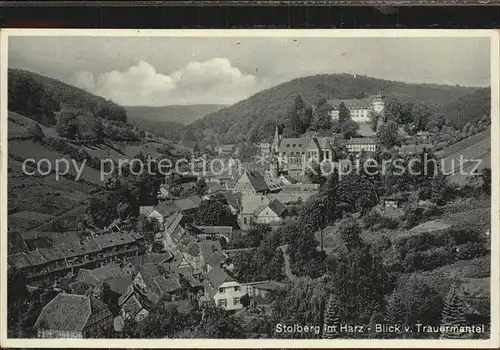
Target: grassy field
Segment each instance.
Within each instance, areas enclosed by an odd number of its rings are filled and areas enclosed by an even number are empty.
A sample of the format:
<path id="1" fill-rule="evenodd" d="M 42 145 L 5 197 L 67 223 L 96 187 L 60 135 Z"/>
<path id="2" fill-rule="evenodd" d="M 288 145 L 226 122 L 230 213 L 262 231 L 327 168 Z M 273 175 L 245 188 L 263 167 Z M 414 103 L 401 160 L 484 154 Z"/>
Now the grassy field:
<path id="1" fill-rule="evenodd" d="M 9 231 L 21 230 L 25 231 L 47 223 L 56 218 L 66 219 L 63 214 L 69 209 L 82 206 L 96 189 L 96 187 L 82 182 L 76 182 L 66 178 L 61 178 L 58 182 L 52 177 L 40 177 L 30 176 L 23 173 L 20 162 L 13 159 L 8 160 L 8 221 Z M 67 221 L 69 226 L 77 224 L 81 220 L 81 216 L 78 218 L 71 218 Z"/>
<path id="2" fill-rule="evenodd" d="M 23 126 L 16 123 L 10 120 L 8 120 L 8 138 L 25 137 L 27 136 L 27 129 Z"/>
<path id="3" fill-rule="evenodd" d="M 449 156 L 460 152 L 471 146 L 473 146 L 481 141 L 488 140 L 490 143 L 490 130 L 485 130 L 454 144 L 447 147 L 436 153 L 440 156 L 444 158 L 449 157 Z"/>
<path id="4" fill-rule="evenodd" d="M 38 124 L 42 130 L 46 137 L 47 136 L 56 137 L 60 138 L 56 131 L 54 127 L 47 127 L 29 118 L 17 113 L 9 111 L 8 114 L 9 123 L 8 136 L 10 138 L 15 136 L 16 129 L 11 129 L 11 123 L 19 126 L 23 128 L 29 124 L 32 123 Z"/>
<path id="5" fill-rule="evenodd" d="M 126 157 L 123 153 L 118 152 L 115 150 L 104 144 L 89 144 L 79 146 L 88 153 L 92 158 L 96 157 L 100 159 L 110 159 L 117 160 L 122 159 Z"/>
<path id="6" fill-rule="evenodd" d="M 467 174 L 471 174 L 476 166 L 476 161 L 466 161 L 469 160 L 480 160 L 481 162 L 476 171 L 480 171 L 486 167 L 491 167 L 491 142 L 490 131 L 486 130 L 444 149 L 439 153 L 442 158 L 442 163 L 446 172 L 450 172 L 454 169 L 453 175 L 449 177 L 451 181 L 462 185 L 466 183 Z M 460 169 L 460 164 L 461 156 L 463 160 L 462 171 Z"/>
<path id="7" fill-rule="evenodd" d="M 491 208 L 480 208 L 461 212 L 444 214 L 443 217 L 446 221 L 452 223 L 452 226 L 459 228 L 466 229 L 478 229 L 481 233 L 491 229 Z"/>
<path id="8" fill-rule="evenodd" d="M 162 155 L 156 150 L 161 147 L 166 146 L 160 143 L 154 142 L 149 142 L 145 143 L 136 145 L 125 145 L 123 148 L 123 153 L 129 158 L 133 158 L 138 154 L 141 152 L 145 155 L 150 154 L 153 156 L 158 156 Z"/>
<path id="9" fill-rule="evenodd" d="M 36 160 L 45 159 L 49 160 L 53 170 L 57 159 L 66 159 L 71 164 L 69 174 L 75 176 L 77 173 L 70 158 L 56 151 L 47 148 L 40 144 L 36 143 L 31 140 L 10 140 L 8 146 L 9 156 L 17 160 L 23 159 L 22 160 L 31 158 Z M 102 186 L 103 184 L 100 179 L 100 173 L 98 170 L 85 166 L 82 173 L 81 179 L 95 185 Z M 55 174 L 53 173 L 46 176 L 54 178 Z M 61 164 L 61 171 L 64 171 L 64 164 Z M 77 162 L 78 169 L 81 167 L 81 163 Z"/>

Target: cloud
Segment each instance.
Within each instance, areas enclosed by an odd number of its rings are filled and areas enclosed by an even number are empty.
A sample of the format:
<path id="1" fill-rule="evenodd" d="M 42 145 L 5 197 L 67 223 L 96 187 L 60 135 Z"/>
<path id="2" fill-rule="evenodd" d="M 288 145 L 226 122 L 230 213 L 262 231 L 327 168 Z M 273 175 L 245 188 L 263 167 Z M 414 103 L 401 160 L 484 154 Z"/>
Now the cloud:
<path id="1" fill-rule="evenodd" d="M 174 104 L 215 104 L 219 103 L 230 104 L 245 98 L 257 91 L 257 85 L 256 76 L 245 74 L 231 64 L 227 58 L 215 58 L 202 62 L 190 62 L 182 68 L 168 75 L 158 73 L 155 68 L 146 61 L 141 61 L 124 72 L 115 70 L 94 76 L 90 71 L 81 71 L 72 76 L 71 83 L 88 91 L 112 100 L 123 105 L 139 105 L 158 106 Z"/>

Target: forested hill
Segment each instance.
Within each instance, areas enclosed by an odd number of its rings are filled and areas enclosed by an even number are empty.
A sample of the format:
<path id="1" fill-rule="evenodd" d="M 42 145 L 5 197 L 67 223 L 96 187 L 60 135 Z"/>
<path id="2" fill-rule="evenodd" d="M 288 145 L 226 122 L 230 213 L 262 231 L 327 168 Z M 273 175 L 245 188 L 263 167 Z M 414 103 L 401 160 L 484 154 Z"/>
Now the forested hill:
<path id="1" fill-rule="evenodd" d="M 127 122 L 127 115 L 124 108 L 102 97 L 94 95 L 84 90 L 70 85 L 56 79 L 50 78 L 28 71 L 17 69 L 8 69 L 8 110 L 19 113 L 46 125 L 52 125 L 56 122 L 54 113 L 64 108 L 72 108 L 92 112 L 96 116 L 106 119 Z"/>
<path id="2" fill-rule="evenodd" d="M 446 119 L 450 121 L 456 128 L 461 128 L 468 123 L 472 124 L 476 124 L 483 115 L 489 116 L 491 111 L 491 88 L 479 88 L 468 94 L 460 97 L 444 105 L 442 112 Z"/>
<path id="3" fill-rule="evenodd" d="M 152 121 L 171 122 L 187 125 L 207 115 L 218 111 L 225 107 L 224 105 L 210 104 L 201 104 L 197 105 L 171 105 L 158 107 L 140 106 L 126 106 L 125 108 L 130 119 L 143 119 Z"/>
<path id="4" fill-rule="evenodd" d="M 275 123 L 284 120 L 287 110 L 293 103 L 296 96 L 300 94 L 307 105 L 314 105 L 321 98 L 354 98 L 372 94 L 382 94 L 389 97 L 394 97 L 407 102 L 422 102 L 431 107 L 438 109 L 464 96 L 473 92 L 475 88 L 456 86 L 425 84 L 410 84 L 350 74 L 332 74 L 328 75 L 318 75 L 299 78 L 290 81 L 260 92 L 247 99 L 216 112 L 210 114 L 204 118 L 193 123 L 185 131 L 185 139 L 198 140 L 206 136 L 207 130 L 211 131 L 216 140 L 221 140 L 225 143 L 240 142 L 246 139 L 250 133 L 258 139 L 269 137 L 273 132 Z"/>

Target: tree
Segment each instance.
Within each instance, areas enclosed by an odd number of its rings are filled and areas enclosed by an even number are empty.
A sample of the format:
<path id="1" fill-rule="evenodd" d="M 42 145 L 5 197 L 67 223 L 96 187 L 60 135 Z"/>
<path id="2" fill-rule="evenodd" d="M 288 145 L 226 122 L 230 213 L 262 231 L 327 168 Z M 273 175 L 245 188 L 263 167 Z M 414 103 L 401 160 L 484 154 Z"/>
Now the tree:
<path id="1" fill-rule="evenodd" d="M 419 131 L 427 130 L 427 125 L 431 117 L 431 112 L 428 106 L 425 105 L 421 103 L 416 103 L 412 105 L 411 110 L 411 114 L 413 122 L 414 125 L 416 130 Z"/>
<path id="2" fill-rule="evenodd" d="M 390 302 L 387 308 L 392 310 L 391 312 L 396 323 L 416 324 L 418 323 L 435 326 L 439 325 L 440 318 L 443 307 L 443 299 L 437 291 L 423 279 L 414 275 L 399 278 L 397 286 L 394 291 L 389 300 L 398 299 L 398 303 Z"/>
<path id="3" fill-rule="evenodd" d="M 482 183 L 481 187 L 483 192 L 487 195 L 491 195 L 491 169 L 489 168 L 484 168 L 482 174 Z"/>
<path id="4" fill-rule="evenodd" d="M 405 311 L 405 306 L 402 298 L 400 294 L 393 292 L 388 299 L 387 304 L 385 316 L 385 321 L 391 324 L 407 324 L 406 316 Z"/>
<path id="5" fill-rule="evenodd" d="M 399 138 L 398 133 L 399 127 L 397 123 L 391 120 L 386 123 L 382 125 L 377 133 L 377 137 L 384 146 L 389 149 L 394 146 L 399 145 Z"/>
<path id="6" fill-rule="evenodd" d="M 332 292 L 328 299 L 324 316 L 323 325 L 323 334 L 322 339 L 332 339 L 337 337 L 338 328 L 340 324 L 340 319 L 338 310 L 339 310 L 338 300 Z"/>
<path id="7" fill-rule="evenodd" d="M 347 247 L 350 250 L 360 249 L 363 243 L 360 236 L 361 232 L 361 229 L 355 221 L 349 221 L 344 224 L 341 230 L 341 236 Z"/>
<path id="8" fill-rule="evenodd" d="M 207 185 L 205 180 L 204 179 L 200 179 L 196 182 L 194 190 L 196 194 L 200 196 L 204 195 L 207 193 L 208 189 L 208 185 Z"/>
<path id="9" fill-rule="evenodd" d="M 41 128 L 38 124 L 34 122 L 30 122 L 27 126 L 26 128 L 28 133 L 28 136 L 33 139 L 33 140 L 38 142 L 42 140 L 44 137 L 45 136 Z"/>
<path id="10" fill-rule="evenodd" d="M 248 307 L 250 304 L 250 296 L 249 298 L 248 294 L 244 294 L 246 295 L 243 295 L 240 299 L 241 304 L 245 307 Z"/>
<path id="11" fill-rule="evenodd" d="M 384 304 L 384 295 L 392 289 L 392 285 L 387 271 L 380 256 L 373 253 L 369 245 L 363 244 L 361 247 L 344 251 L 329 259 L 326 272 L 334 282 L 332 286 L 332 292 L 339 297 L 339 317 L 344 323 L 355 322 L 362 324 L 368 323 L 373 313 L 380 310 Z"/>
<path id="12" fill-rule="evenodd" d="M 317 184 L 322 184 L 325 182 L 325 178 L 322 174 L 321 167 L 319 163 L 314 161 L 311 164 L 311 168 L 307 168 L 306 171 L 306 175 L 307 177 L 312 183 Z"/>
<path id="13" fill-rule="evenodd" d="M 356 136 L 358 134 L 359 126 L 356 122 L 351 119 L 347 119 L 344 123 L 341 124 L 341 131 L 344 137 L 344 138 L 349 139 Z"/>
<path id="14" fill-rule="evenodd" d="M 462 297 L 459 293 L 459 289 L 458 282 L 455 282 L 450 289 L 444 300 L 444 304 L 441 322 L 441 326 L 445 327 L 441 335 L 441 339 L 452 339 L 463 338 L 460 331 L 454 330 L 453 328 L 467 325 L 467 320 L 465 315 L 466 311 L 466 305 Z"/>
<path id="15" fill-rule="evenodd" d="M 378 204 L 377 194 L 375 188 L 370 179 L 364 176 L 356 174 L 353 172 L 348 175 L 342 177 L 342 181 L 339 182 L 336 193 L 337 195 L 336 199 L 338 203 L 347 203 L 347 209 L 352 212 L 360 211 L 366 211 Z"/>
<path id="16" fill-rule="evenodd" d="M 382 117 L 379 113 L 375 113 L 374 111 L 370 111 L 369 116 L 369 123 L 371 130 L 376 132 L 379 124 L 379 121 L 381 121 Z"/>
<path id="17" fill-rule="evenodd" d="M 61 112 L 56 127 L 57 132 L 59 135 L 68 139 L 75 139 L 79 134 L 79 130 L 78 111 L 73 109 L 66 109 Z"/>
<path id="18" fill-rule="evenodd" d="M 327 130 L 331 130 L 333 125 L 332 122 L 332 118 L 329 113 L 330 111 L 330 107 L 327 102 L 325 98 L 323 98 L 318 101 L 316 108 L 314 112 L 310 129 L 313 131 Z"/>
<path id="19" fill-rule="evenodd" d="M 203 316 L 199 325 L 195 328 L 194 335 L 195 338 L 213 339 L 227 339 L 244 338 L 244 332 L 239 319 L 234 316 L 232 316 L 227 312 L 220 308 L 210 307 L 203 310 Z"/>
<path id="20" fill-rule="evenodd" d="M 306 117 L 306 107 L 304 102 L 301 96 L 297 95 L 292 106 L 289 109 L 287 115 L 287 126 L 291 135 L 297 136 L 303 134 L 307 129 L 310 125 L 304 125 L 305 122 L 310 119 L 310 113 L 309 111 Z"/>
<path id="21" fill-rule="evenodd" d="M 348 120 L 352 118 L 351 117 L 350 111 L 345 105 L 342 101 L 339 106 L 339 112 L 338 116 L 339 124 L 342 125 Z"/>
<path id="22" fill-rule="evenodd" d="M 217 226 L 232 226 L 234 220 L 232 215 L 229 209 L 222 200 L 213 199 L 211 200 L 203 201 L 200 205 L 196 211 L 195 215 L 195 219 L 198 225 Z"/>
<path id="23" fill-rule="evenodd" d="M 299 276 L 305 276 L 316 277 L 321 276 L 323 272 L 321 266 L 322 266 L 324 257 L 322 253 L 317 251 L 318 243 L 315 239 L 315 232 L 325 224 L 325 200 L 324 196 L 315 195 L 309 198 L 305 204 L 301 207 L 299 218 L 297 221 L 293 221 L 282 231 L 284 241 L 288 243 L 288 254 L 290 257 L 290 263 L 293 273 Z"/>
<path id="24" fill-rule="evenodd" d="M 90 128 L 92 137 L 97 139 L 98 140 L 102 140 L 102 139 L 104 136 L 104 129 L 101 120 L 97 118 L 93 118 L 93 120 L 91 123 Z"/>
<path id="25" fill-rule="evenodd" d="M 126 111 L 123 107 L 118 105 L 110 100 L 106 100 L 102 99 L 96 106 L 94 112 L 95 115 L 100 118 L 109 120 L 123 122 L 127 122 L 127 116 Z"/>

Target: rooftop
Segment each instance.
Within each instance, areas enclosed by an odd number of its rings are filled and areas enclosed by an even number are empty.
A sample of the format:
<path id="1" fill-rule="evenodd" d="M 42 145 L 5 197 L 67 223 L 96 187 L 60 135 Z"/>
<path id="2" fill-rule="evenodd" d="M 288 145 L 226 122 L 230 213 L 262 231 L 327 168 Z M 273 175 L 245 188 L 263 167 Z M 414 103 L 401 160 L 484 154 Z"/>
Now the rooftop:
<path id="1" fill-rule="evenodd" d="M 43 308 L 35 324 L 35 328 L 59 330 L 78 331 L 82 331 L 85 327 L 92 313 L 95 313 L 103 309 L 107 309 L 106 305 L 100 301 L 91 297 L 64 293 L 60 293 Z M 111 314 L 109 310 L 107 311 Z"/>
<path id="2" fill-rule="evenodd" d="M 372 105 L 373 101 L 379 96 L 375 95 L 371 95 L 367 97 L 362 99 L 332 99 L 327 101 L 328 104 L 333 107 L 333 109 L 337 110 L 342 102 L 343 102 L 346 107 L 350 109 L 369 109 Z"/>

